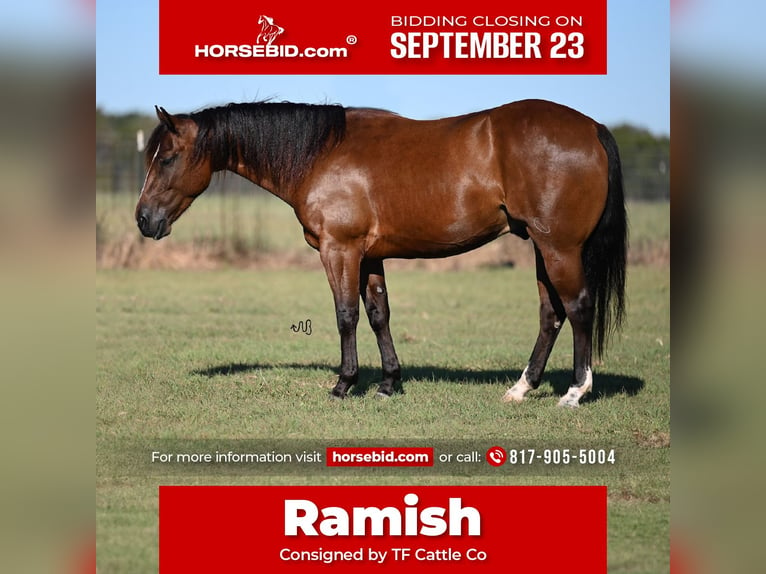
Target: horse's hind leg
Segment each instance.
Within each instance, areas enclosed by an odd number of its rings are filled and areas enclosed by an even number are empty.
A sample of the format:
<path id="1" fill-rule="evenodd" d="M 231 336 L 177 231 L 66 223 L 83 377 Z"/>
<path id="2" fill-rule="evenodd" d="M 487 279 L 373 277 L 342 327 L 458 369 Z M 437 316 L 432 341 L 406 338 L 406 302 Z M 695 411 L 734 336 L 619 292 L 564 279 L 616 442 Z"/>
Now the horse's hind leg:
<path id="1" fill-rule="evenodd" d="M 542 256 L 539 250 L 535 244 L 537 281 L 540 299 L 540 327 L 538 337 L 527 365 L 518 381 L 505 393 L 503 400 L 507 402 L 522 402 L 528 391 L 535 389 L 539 386 L 550 354 L 566 317 L 566 313 L 563 305 L 547 274 Z"/>
<path id="2" fill-rule="evenodd" d="M 572 327 L 573 334 L 574 358 L 573 381 L 567 392 L 559 402 L 559 406 L 578 407 L 580 399 L 591 390 L 593 383 L 591 364 L 592 354 L 592 336 L 594 317 L 594 308 L 593 299 L 587 287 L 582 261 L 581 249 L 572 249 L 565 251 L 542 251 L 546 269 L 552 285 L 560 296 L 564 309 Z"/>
<path id="3" fill-rule="evenodd" d="M 360 292 L 371 327 L 376 336 L 378 346 L 381 354 L 383 378 L 378 390 L 378 396 L 389 396 L 395 391 L 402 392 L 400 365 L 395 350 L 389 326 L 390 311 L 384 273 L 383 262 L 379 260 L 363 260 L 361 267 Z"/>

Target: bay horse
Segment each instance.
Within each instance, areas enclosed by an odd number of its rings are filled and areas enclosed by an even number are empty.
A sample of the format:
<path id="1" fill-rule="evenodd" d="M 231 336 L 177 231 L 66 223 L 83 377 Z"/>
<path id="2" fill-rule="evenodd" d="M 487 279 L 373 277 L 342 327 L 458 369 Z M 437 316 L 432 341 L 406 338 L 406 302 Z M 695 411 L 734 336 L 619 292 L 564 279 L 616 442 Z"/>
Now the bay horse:
<path id="1" fill-rule="evenodd" d="M 525 100 L 462 116 L 426 121 L 408 119 L 384 110 L 323 105 L 270 102 L 232 104 L 175 116 L 156 106 L 159 122 L 146 147 L 146 176 L 134 215 L 143 236 L 159 239 L 168 235 L 175 221 L 208 186 L 214 171 L 229 170 L 246 178 L 289 203 L 302 227 L 306 242 L 318 251 L 333 293 L 341 348 L 340 374 L 330 396 L 343 399 L 358 379 L 356 331 L 361 300 L 378 343 L 382 362 L 381 397 L 402 391 L 401 370 L 389 327 L 390 310 L 384 272 L 385 258 L 438 258 L 469 251 L 509 232 L 533 241 L 540 303 L 538 336 L 525 370 L 502 399 L 517 403 L 540 384 L 546 363 L 565 319 L 569 319 L 573 333 L 573 382 L 558 404 L 574 408 L 593 385 L 591 362 L 594 347 L 600 356 L 610 335 L 620 326 L 624 314 L 627 230 L 620 159 L 616 142 L 607 127 L 568 107 L 542 100 Z"/>

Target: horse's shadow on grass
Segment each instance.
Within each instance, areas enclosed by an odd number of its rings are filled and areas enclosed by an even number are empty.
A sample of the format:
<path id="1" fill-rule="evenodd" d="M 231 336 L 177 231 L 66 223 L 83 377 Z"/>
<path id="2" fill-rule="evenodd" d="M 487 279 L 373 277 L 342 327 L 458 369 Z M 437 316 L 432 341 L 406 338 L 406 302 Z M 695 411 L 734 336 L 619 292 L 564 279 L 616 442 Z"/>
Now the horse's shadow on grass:
<path id="1" fill-rule="evenodd" d="M 402 368 L 402 382 L 406 388 L 409 383 L 426 380 L 443 380 L 456 384 L 505 384 L 509 386 L 521 376 L 521 370 L 483 370 L 479 371 L 447 368 L 433 365 L 413 365 Z M 334 374 L 338 367 L 324 363 L 280 363 L 276 364 L 262 363 L 230 363 L 192 371 L 192 374 L 207 377 L 230 376 L 253 371 L 296 369 L 322 370 Z M 646 384 L 639 378 L 606 372 L 596 373 L 593 392 L 583 398 L 582 402 L 590 402 L 617 395 L 633 396 L 639 393 Z M 571 370 L 553 369 L 545 372 L 541 389 L 548 383 L 554 395 L 565 395 L 572 381 Z M 368 366 L 359 366 L 359 381 L 349 393 L 353 396 L 363 396 L 372 388 L 377 387 L 380 379 L 380 369 Z"/>

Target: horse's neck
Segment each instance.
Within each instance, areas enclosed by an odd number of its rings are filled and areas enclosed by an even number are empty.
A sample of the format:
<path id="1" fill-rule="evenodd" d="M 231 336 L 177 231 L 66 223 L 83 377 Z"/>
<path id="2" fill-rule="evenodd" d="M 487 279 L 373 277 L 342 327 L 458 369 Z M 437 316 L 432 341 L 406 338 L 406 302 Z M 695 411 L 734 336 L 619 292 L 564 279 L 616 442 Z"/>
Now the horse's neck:
<path id="1" fill-rule="evenodd" d="M 273 182 L 270 177 L 262 177 L 257 174 L 250 168 L 240 161 L 236 166 L 229 167 L 229 171 L 231 171 L 250 181 L 281 199 L 293 207 L 291 194 L 289 190 L 282 189 Z"/>

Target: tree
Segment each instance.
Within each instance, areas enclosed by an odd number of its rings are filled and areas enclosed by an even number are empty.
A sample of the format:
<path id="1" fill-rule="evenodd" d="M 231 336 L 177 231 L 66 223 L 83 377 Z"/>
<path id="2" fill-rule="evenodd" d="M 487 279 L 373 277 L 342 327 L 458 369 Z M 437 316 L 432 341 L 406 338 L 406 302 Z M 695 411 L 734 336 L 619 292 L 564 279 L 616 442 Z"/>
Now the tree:
<path id="1" fill-rule="evenodd" d="M 670 178 L 670 140 L 667 136 L 656 137 L 648 131 L 628 124 L 622 124 L 611 129 L 618 143 L 622 161 L 625 190 L 626 197 L 631 199 L 652 200 L 669 200 Z"/>

